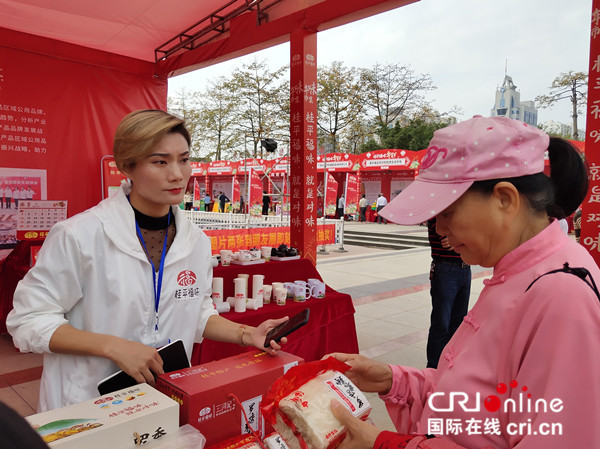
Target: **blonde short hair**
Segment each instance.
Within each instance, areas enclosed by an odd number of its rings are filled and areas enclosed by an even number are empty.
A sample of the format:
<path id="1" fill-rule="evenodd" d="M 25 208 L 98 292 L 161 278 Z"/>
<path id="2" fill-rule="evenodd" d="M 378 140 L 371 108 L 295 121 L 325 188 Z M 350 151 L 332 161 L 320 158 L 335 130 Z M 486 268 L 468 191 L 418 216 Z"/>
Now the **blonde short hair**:
<path id="1" fill-rule="evenodd" d="M 113 153 L 117 166 L 121 171 L 133 168 L 138 160 L 149 154 L 157 143 L 166 135 L 170 133 L 179 133 L 186 139 L 189 148 L 191 141 L 190 135 L 185 126 L 184 120 L 180 118 L 161 110 L 139 110 L 130 113 L 122 119 L 116 130 L 113 145 Z"/>

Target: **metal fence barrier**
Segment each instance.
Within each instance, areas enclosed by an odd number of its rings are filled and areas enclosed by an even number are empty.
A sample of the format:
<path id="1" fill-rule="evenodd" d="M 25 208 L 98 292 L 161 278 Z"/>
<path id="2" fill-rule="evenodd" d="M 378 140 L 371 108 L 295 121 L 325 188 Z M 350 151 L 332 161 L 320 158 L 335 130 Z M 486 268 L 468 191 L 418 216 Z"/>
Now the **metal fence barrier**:
<path id="1" fill-rule="evenodd" d="M 290 227 L 290 222 L 289 216 L 282 216 L 268 215 L 254 216 L 243 214 L 197 211 L 191 211 L 185 210 L 184 214 L 190 221 L 204 230 L 221 230 L 260 228 L 279 227 Z M 344 252 L 343 243 L 344 221 L 341 219 L 327 219 L 319 218 L 317 224 L 335 224 L 335 243 L 332 245 L 339 245 L 338 251 Z"/>

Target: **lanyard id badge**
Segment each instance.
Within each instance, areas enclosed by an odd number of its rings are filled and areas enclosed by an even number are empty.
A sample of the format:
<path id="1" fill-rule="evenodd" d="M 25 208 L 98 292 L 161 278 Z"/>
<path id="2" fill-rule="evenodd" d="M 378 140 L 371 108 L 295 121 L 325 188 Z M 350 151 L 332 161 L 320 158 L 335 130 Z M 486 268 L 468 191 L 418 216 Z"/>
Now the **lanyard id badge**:
<path id="1" fill-rule="evenodd" d="M 159 308 L 165 260 L 168 236 L 168 229 L 170 225 L 171 211 L 169 211 L 162 250 L 158 271 L 158 275 L 156 269 L 147 249 L 146 244 L 136 219 L 135 222 L 136 228 L 136 232 L 142 244 L 144 250 L 148 257 L 148 259 L 151 265 L 153 278 L 154 300 L 154 309 L 155 313 L 154 328 L 154 334 L 155 346 L 163 342 L 160 341 L 159 326 Z"/>

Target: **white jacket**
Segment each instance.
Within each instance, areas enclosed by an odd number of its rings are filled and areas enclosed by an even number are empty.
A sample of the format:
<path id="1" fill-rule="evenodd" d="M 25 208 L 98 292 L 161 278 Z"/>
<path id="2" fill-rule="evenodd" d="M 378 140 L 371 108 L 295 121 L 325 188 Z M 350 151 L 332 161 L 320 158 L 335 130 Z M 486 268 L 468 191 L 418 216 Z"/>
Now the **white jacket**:
<path id="1" fill-rule="evenodd" d="M 18 285 L 14 297 L 14 308 L 7 317 L 7 326 L 16 346 L 23 352 L 44 353 L 44 366 L 40 389 L 39 412 L 98 397 L 97 382 L 119 369 L 114 363 L 104 358 L 50 353 L 49 342 L 54 330 L 67 322 L 77 328 L 93 332 L 114 335 L 153 346 L 156 338 L 154 331 L 155 314 L 152 268 L 136 235 L 134 213 L 125 195 L 131 190 L 127 183 L 118 193 L 86 211 L 54 225 L 38 255 L 36 264 Z M 201 342 L 207 319 L 215 313 L 210 297 L 212 280 L 210 241 L 202 231 L 186 219 L 178 207 L 174 207 L 177 234 L 165 258 L 162 290 L 159 307 L 160 339 L 183 340 L 188 356 L 192 353 L 193 342 Z"/>

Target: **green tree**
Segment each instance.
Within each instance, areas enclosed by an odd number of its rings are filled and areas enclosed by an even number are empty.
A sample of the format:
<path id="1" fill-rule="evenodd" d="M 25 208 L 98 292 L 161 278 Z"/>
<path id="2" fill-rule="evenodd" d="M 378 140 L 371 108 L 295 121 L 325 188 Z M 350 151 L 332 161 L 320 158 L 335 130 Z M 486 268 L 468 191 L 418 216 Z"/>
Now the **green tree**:
<path id="1" fill-rule="evenodd" d="M 235 97 L 228 87 L 226 77 L 219 77 L 216 81 L 211 81 L 206 91 L 202 97 L 200 114 L 199 118 L 203 128 L 203 140 L 205 143 L 205 147 L 210 149 L 206 155 L 214 160 L 220 160 L 233 151 L 233 149 L 241 143 L 240 133 L 236 129 L 236 104 Z"/>
<path id="2" fill-rule="evenodd" d="M 285 109 L 281 98 L 285 84 L 279 80 L 288 68 L 283 67 L 273 72 L 270 71 L 266 61 L 255 60 L 249 64 L 235 70 L 226 85 L 230 92 L 236 99 L 236 107 L 237 111 L 236 126 L 244 140 L 244 146 L 251 142 L 251 154 L 246 155 L 251 157 L 263 156 L 263 150 L 260 144 L 261 140 L 283 133 L 285 128 L 289 128 L 289 114 L 283 122 L 281 111 Z"/>
<path id="3" fill-rule="evenodd" d="M 450 124 L 448 121 L 428 121 L 422 118 L 415 118 L 404 124 L 398 121 L 392 128 L 388 128 L 382 132 L 383 136 L 382 141 L 382 148 L 389 148 L 404 149 L 414 151 L 421 150 L 427 148 L 434 132 L 438 129 L 444 128 Z"/>
<path id="4" fill-rule="evenodd" d="M 201 115 L 202 107 L 200 102 L 201 94 L 197 92 L 190 92 L 183 89 L 175 93 L 177 94 L 173 97 L 169 97 L 167 105 L 168 112 L 178 116 L 185 120 L 187 129 L 190 133 L 192 142 L 190 152 L 190 157 L 201 157 L 204 145 L 203 132 L 204 130 Z"/>
<path id="5" fill-rule="evenodd" d="M 342 62 L 335 61 L 329 66 L 318 67 L 318 89 L 317 93 L 318 103 L 318 126 L 321 142 L 326 147 L 328 152 L 339 152 L 339 139 L 338 134 L 345 128 L 352 125 L 360 117 L 363 110 L 363 103 L 361 99 L 361 85 L 356 68 L 346 68 Z"/>
<path id="6" fill-rule="evenodd" d="M 572 105 L 572 114 L 573 140 L 579 140 L 578 125 L 578 116 L 581 114 L 580 107 L 586 104 L 587 98 L 587 91 L 588 75 L 583 72 L 575 72 L 571 70 L 566 73 L 562 73 L 554 79 L 550 87 L 550 93 L 547 95 L 541 95 L 535 98 L 541 108 L 546 108 L 552 106 L 559 101 L 565 99 L 569 99 Z"/>
<path id="7" fill-rule="evenodd" d="M 408 66 L 397 64 L 375 64 L 371 69 L 361 69 L 360 74 L 361 80 L 365 87 L 364 102 L 369 111 L 374 112 L 377 125 L 381 128 L 386 128 L 402 117 L 408 117 L 416 113 L 424 107 L 429 105 L 424 96 L 426 92 L 436 89 L 428 74 L 417 74 Z"/>

